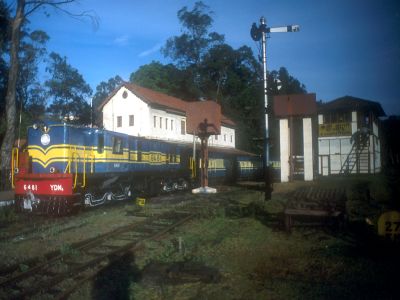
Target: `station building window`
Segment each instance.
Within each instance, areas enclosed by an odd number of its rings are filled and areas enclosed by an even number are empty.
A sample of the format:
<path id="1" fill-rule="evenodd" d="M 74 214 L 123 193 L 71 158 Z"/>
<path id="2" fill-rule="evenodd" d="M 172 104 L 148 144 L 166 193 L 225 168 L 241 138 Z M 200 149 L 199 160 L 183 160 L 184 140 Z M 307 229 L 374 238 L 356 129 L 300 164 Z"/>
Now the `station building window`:
<path id="1" fill-rule="evenodd" d="M 185 135 L 186 131 L 186 124 L 184 120 L 181 120 L 181 134 L 184 135 Z"/>
<path id="2" fill-rule="evenodd" d="M 117 116 L 117 127 L 122 127 L 122 116 Z"/>
<path id="3" fill-rule="evenodd" d="M 129 126 L 134 126 L 134 115 L 129 115 Z"/>

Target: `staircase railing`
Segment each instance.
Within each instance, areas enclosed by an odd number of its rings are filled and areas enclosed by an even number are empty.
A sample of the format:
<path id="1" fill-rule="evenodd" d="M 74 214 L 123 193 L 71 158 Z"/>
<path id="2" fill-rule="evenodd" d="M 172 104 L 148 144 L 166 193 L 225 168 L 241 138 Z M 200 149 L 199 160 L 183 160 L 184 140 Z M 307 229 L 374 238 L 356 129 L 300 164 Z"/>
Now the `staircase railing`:
<path id="1" fill-rule="evenodd" d="M 361 159 L 361 157 L 365 149 L 369 149 L 369 145 L 370 133 L 368 132 L 364 132 L 358 131 L 352 136 L 351 141 L 353 141 L 352 147 L 350 151 L 340 169 L 339 174 L 347 174 L 351 173 L 356 165 L 360 165 Z"/>

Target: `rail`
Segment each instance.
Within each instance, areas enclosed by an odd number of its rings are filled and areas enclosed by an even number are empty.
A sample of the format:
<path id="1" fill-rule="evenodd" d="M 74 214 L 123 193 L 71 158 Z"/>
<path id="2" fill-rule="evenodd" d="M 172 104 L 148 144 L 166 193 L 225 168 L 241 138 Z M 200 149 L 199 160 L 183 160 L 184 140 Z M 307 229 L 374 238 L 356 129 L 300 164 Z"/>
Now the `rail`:
<path id="1" fill-rule="evenodd" d="M 68 253 L 57 252 L 51 255 L 46 255 L 32 263 L 26 262 L 27 268 L 11 270 L 3 275 L 2 281 L 0 278 L 0 299 L 25 299 L 34 297 L 49 298 L 66 299 L 84 283 L 94 277 L 116 260 L 121 258 L 124 254 L 144 248 L 146 241 L 158 239 L 194 217 L 190 212 L 167 212 L 160 215 L 154 216 L 140 222 L 136 222 L 114 230 L 97 237 L 82 241 L 70 246 L 72 250 L 81 254 L 75 256 Z"/>

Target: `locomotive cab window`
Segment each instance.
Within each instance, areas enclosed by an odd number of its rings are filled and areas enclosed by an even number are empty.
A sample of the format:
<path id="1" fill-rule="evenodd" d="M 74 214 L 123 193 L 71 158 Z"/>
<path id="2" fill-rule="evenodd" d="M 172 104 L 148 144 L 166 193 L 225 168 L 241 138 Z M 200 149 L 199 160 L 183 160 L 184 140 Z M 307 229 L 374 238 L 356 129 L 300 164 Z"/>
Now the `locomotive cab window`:
<path id="1" fill-rule="evenodd" d="M 111 139 L 113 139 L 113 154 L 123 154 L 123 141 L 121 137 L 115 137 L 115 136 Z"/>
<path id="2" fill-rule="evenodd" d="M 97 150 L 98 153 L 103 153 L 104 149 L 104 134 L 102 133 L 98 135 Z"/>

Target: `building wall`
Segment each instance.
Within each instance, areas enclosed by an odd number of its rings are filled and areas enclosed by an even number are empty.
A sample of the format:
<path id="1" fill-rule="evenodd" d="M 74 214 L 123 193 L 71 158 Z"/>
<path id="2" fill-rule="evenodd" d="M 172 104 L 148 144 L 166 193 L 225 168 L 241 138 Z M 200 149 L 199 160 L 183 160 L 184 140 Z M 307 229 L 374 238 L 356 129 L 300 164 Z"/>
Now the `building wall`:
<path id="1" fill-rule="evenodd" d="M 304 157 L 304 180 L 307 181 L 312 181 L 313 179 L 313 175 L 314 171 L 313 164 L 314 157 L 313 156 L 313 148 L 312 119 L 310 118 L 303 118 L 303 143 L 304 151 L 303 149 Z"/>
<path id="2" fill-rule="evenodd" d="M 150 110 L 149 106 L 126 88 L 122 87 L 106 104 L 103 108 L 103 126 L 108 130 L 119 132 L 136 136 L 149 136 L 151 133 L 149 121 L 150 117 Z M 129 127 L 129 116 L 134 115 L 134 125 Z M 121 117 L 122 122 L 121 127 L 118 126 L 118 117 Z M 126 93 L 127 97 L 123 97 L 124 92 Z"/>
<path id="3" fill-rule="evenodd" d="M 289 181 L 290 169 L 289 159 L 290 155 L 290 143 L 289 128 L 289 124 L 288 119 L 280 119 L 279 121 L 280 133 L 280 150 L 281 172 L 281 182 L 287 182 Z"/>
<path id="4" fill-rule="evenodd" d="M 186 116 L 178 113 L 173 113 L 160 109 L 156 109 L 151 107 L 126 88 L 122 87 L 103 107 L 103 125 L 105 129 L 123 133 L 135 136 L 141 136 L 158 139 L 173 141 L 186 142 L 188 143 L 193 142 L 193 135 L 186 133 Z M 221 126 L 221 134 L 217 136 L 211 136 L 208 143 L 212 146 L 229 147 L 235 147 L 235 129 L 225 126 Z M 128 123 L 133 117 L 133 125 Z"/>

